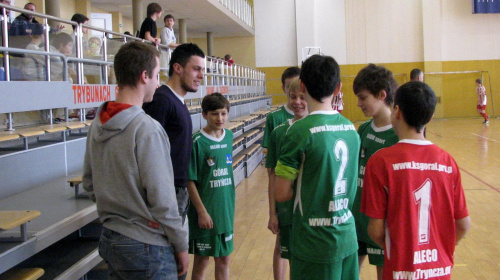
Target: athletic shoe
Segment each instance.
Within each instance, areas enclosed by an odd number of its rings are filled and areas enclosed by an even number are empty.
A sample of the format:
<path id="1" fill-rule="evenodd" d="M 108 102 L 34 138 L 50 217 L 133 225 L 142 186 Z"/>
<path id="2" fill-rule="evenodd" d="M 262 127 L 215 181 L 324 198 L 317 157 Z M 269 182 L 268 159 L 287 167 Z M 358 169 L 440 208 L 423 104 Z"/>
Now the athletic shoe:
<path id="1" fill-rule="evenodd" d="M 489 122 L 490 121 L 486 120 L 482 123 L 485 124 L 489 124 Z"/>

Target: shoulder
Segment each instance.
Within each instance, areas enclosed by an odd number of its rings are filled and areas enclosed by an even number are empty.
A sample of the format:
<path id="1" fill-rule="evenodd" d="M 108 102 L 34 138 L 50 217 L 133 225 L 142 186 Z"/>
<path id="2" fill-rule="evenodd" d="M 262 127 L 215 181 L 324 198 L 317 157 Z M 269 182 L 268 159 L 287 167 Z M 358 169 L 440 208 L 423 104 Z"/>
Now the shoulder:
<path id="1" fill-rule="evenodd" d="M 371 120 L 368 120 L 363 123 L 359 126 L 358 131 L 360 134 L 372 123 L 373 119 L 369 119 Z"/>

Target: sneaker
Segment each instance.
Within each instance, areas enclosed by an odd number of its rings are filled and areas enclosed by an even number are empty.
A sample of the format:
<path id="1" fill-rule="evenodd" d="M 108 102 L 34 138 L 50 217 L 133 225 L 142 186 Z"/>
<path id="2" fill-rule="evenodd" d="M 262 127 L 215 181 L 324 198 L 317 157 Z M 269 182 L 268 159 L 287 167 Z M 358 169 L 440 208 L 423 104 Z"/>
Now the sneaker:
<path id="1" fill-rule="evenodd" d="M 489 124 L 489 122 L 490 121 L 486 120 L 482 123 L 485 124 Z"/>

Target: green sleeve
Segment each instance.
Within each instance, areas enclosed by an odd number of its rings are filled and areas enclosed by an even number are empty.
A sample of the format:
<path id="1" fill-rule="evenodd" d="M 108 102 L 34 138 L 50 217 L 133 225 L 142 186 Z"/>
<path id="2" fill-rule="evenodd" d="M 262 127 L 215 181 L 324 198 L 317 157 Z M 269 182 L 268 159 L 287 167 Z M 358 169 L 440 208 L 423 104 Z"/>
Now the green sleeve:
<path id="1" fill-rule="evenodd" d="M 193 141 L 192 149 L 189 167 L 188 174 L 188 180 L 195 181 L 197 181 L 198 177 L 198 158 L 197 151 L 198 153 L 197 144 L 197 138 L 194 138 Z"/>
<path id="2" fill-rule="evenodd" d="M 266 118 L 266 124 L 262 143 L 262 147 L 264 148 L 268 148 L 269 146 L 269 145 L 271 134 L 274 128 L 274 122 L 273 120 L 274 118 L 272 113 L 270 113 Z"/>
<path id="3" fill-rule="evenodd" d="M 277 131 L 276 129 L 271 132 L 271 134 L 269 144 L 267 148 L 268 148 L 265 165 L 266 168 L 275 168 L 278 160 L 277 157 L 278 153 L 277 148 L 278 150 L 277 139 Z"/>
<path id="4" fill-rule="evenodd" d="M 283 164 L 279 161 L 275 169 L 275 174 L 288 180 L 293 181 L 297 178 L 299 172 L 300 171 L 296 169 L 285 165 Z"/>

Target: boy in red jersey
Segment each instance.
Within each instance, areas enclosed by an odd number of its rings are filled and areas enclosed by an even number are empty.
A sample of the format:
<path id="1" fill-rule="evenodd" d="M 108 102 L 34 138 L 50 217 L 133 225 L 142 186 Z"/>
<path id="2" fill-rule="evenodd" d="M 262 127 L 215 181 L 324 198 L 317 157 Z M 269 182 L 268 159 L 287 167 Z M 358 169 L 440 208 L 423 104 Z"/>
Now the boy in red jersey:
<path id="1" fill-rule="evenodd" d="M 483 84 L 481 79 L 476 79 L 476 93 L 478 97 L 477 110 L 478 113 L 482 116 L 483 116 L 484 120 L 483 124 L 487 124 L 489 123 L 488 118 L 489 118 L 486 112 L 487 99 L 486 90 Z"/>
<path id="2" fill-rule="evenodd" d="M 424 127 L 431 119 L 435 109 L 436 97 L 432 89 L 422 82 L 408 82 L 397 90 L 391 118 L 394 129 L 400 140 L 396 145 L 377 151 L 369 160 L 366 169 L 362 198 L 361 211 L 370 217 L 368 235 L 385 250 L 383 279 L 451 279 L 451 271 L 455 246 L 470 227 L 470 220 L 467 209 L 458 166 L 452 157 L 445 151 L 425 139 L 423 135 Z"/>

